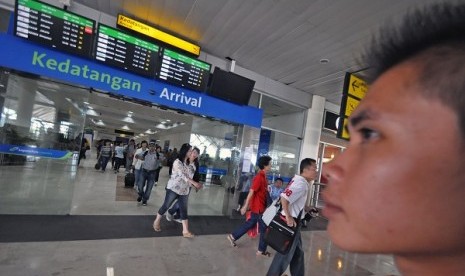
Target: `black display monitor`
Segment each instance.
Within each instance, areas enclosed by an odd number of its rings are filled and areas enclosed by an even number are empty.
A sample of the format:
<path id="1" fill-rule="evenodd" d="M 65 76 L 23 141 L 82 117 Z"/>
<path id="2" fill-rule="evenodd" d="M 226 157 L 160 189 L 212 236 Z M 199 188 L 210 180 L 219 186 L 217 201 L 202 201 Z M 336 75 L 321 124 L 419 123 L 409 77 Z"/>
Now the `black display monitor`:
<path id="1" fill-rule="evenodd" d="M 159 58 L 158 57 L 159 46 L 147 41 L 140 39 L 121 31 L 99 23 L 97 34 L 97 38 L 95 50 L 95 59 L 106 64 L 124 69 L 131 72 L 149 77 L 154 78 L 156 74 L 155 69 L 158 63 Z"/>
<path id="2" fill-rule="evenodd" d="M 15 30 L 14 32 L 16 36 L 60 50 L 87 57 L 91 57 L 92 50 L 95 21 L 90 19 L 35 0 L 17 0 L 15 12 Z"/>
<path id="3" fill-rule="evenodd" d="M 329 130 L 336 132 L 337 132 L 338 128 L 339 119 L 339 115 L 329 111 L 325 110 L 323 128 Z"/>
<path id="4" fill-rule="evenodd" d="M 244 105 L 248 105 L 249 100 L 255 84 L 255 81 L 242 76 L 238 75 L 234 73 L 225 71 L 217 67 L 215 67 L 211 83 L 210 89 L 208 89 L 207 94 L 211 96 L 223 99 L 237 104 Z"/>
<path id="5" fill-rule="evenodd" d="M 159 79 L 163 80 L 176 85 L 190 89 L 200 91 L 205 91 L 210 73 L 211 65 L 207 63 L 187 56 L 173 51 L 169 49 L 164 48 L 162 54 L 160 68 L 158 75 Z"/>

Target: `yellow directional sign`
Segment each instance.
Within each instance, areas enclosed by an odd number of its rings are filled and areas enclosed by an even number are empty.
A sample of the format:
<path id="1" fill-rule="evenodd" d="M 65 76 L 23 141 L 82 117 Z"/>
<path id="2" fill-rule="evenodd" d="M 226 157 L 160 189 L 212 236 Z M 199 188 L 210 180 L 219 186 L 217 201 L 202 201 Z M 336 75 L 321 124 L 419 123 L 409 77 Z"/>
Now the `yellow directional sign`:
<path id="1" fill-rule="evenodd" d="M 118 14 L 117 25 L 124 27 L 131 30 L 142 34 L 147 36 L 158 40 L 173 46 L 184 50 L 197 56 L 199 56 L 200 52 L 200 46 L 194 44 L 164 32 L 153 27 L 125 16 L 121 14 Z"/>
<path id="2" fill-rule="evenodd" d="M 346 104 L 345 109 L 345 113 L 344 113 L 347 117 L 351 115 L 351 114 L 359 104 L 360 102 L 360 101 L 350 96 L 347 96 Z"/>
<path id="3" fill-rule="evenodd" d="M 348 119 L 346 117 L 343 121 L 342 133 L 341 137 L 345 139 L 349 139 L 350 137 L 349 132 L 347 130 Z"/>
<path id="4" fill-rule="evenodd" d="M 366 82 L 352 74 L 350 74 L 348 86 L 348 94 L 349 94 L 356 97 L 360 99 L 363 99 L 368 89 L 368 86 Z"/>
<path id="5" fill-rule="evenodd" d="M 343 98 L 341 103 L 340 116 L 341 119 L 339 123 L 337 137 L 349 140 L 349 134 L 346 130 L 346 126 L 348 121 L 348 118 L 357 107 L 362 99 L 364 98 L 368 90 L 368 86 L 366 82 L 350 73 L 346 73 L 345 81 L 344 85 Z"/>

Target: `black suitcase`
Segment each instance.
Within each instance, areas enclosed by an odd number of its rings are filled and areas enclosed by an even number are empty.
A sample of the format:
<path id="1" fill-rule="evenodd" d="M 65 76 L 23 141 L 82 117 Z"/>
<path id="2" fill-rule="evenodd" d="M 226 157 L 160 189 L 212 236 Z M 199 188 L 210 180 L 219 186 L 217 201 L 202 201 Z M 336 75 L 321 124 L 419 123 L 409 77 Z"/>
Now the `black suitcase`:
<path id="1" fill-rule="evenodd" d="M 125 175 L 125 181 L 124 179 L 125 185 L 125 187 L 134 187 L 135 181 L 135 177 L 134 173 L 130 172 Z"/>

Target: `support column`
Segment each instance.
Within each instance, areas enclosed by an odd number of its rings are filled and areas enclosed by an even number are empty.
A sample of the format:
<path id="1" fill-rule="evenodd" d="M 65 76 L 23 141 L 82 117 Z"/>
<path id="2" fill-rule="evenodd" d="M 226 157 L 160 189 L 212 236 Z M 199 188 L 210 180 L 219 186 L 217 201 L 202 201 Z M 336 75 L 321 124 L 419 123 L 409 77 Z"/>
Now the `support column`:
<path id="1" fill-rule="evenodd" d="M 10 76 L 7 86 L 7 95 L 11 97 L 16 99 L 17 103 L 16 116 L 16 120 L 8 120 L 10 124 L 15 126 L 16 130 L 20 136 L 28 137 L 30 129 L 33 110 L 35 96 L 35 92 L 38 86 L 33 82 L 21 81 L 23 80 L 17 78 L 12 80 Z"/>
<path id="2" fill-rule="evenodd" d="M 312 101 L 312 107 L 307 110 L 307 116 L 306 123 L 304 129 L 304 135 L 301 150 L 300 160 L 307 158 L 312 158 L 316 160 L 318 156 L 318 152 L 320 139 L 322 128 L 322 123 L 324 114 L 325 102 L 325 98 L 320 96 L 314 95 Z"/>

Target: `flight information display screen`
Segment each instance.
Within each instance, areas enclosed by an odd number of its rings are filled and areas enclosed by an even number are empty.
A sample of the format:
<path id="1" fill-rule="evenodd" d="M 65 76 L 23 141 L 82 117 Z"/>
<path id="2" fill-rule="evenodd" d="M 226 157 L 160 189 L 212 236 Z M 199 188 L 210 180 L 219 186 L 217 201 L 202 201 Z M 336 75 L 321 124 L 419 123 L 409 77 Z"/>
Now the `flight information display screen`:
<path id="1" fill-rule="evenodd" d="M 93 37 L 95 21 L 38 1 L 30 0 L 17 0 L 15 14 L 15 35 L 31 41 L 47 45 L 48 46 L 82 56 L 91 57 L 92 51 Z"/>
<path id="2" fill-rule="evenodd" d="M 186 56 L 164 48 L 161 58 L 161 64 L 158 76 L 161 79 L 179 86 L 185 87 L 189 89 L 200 91 L 204 91 L 208 83 L 208 79 L 210 72 L 211 65 L 207 63 Z"/>
<path id="3" fill-rule="evenodd" d="M 95 50 L 95 57 L 96 59 L 109 65 L 115 66 L 138 74 L 153 78 L 156 76 L 156 68 L 158 57 L 159 46 L 147 41 L 132 36 L 113 28 L 100 24 L 99 25 L 97 36 L 97 44 Z"/>

